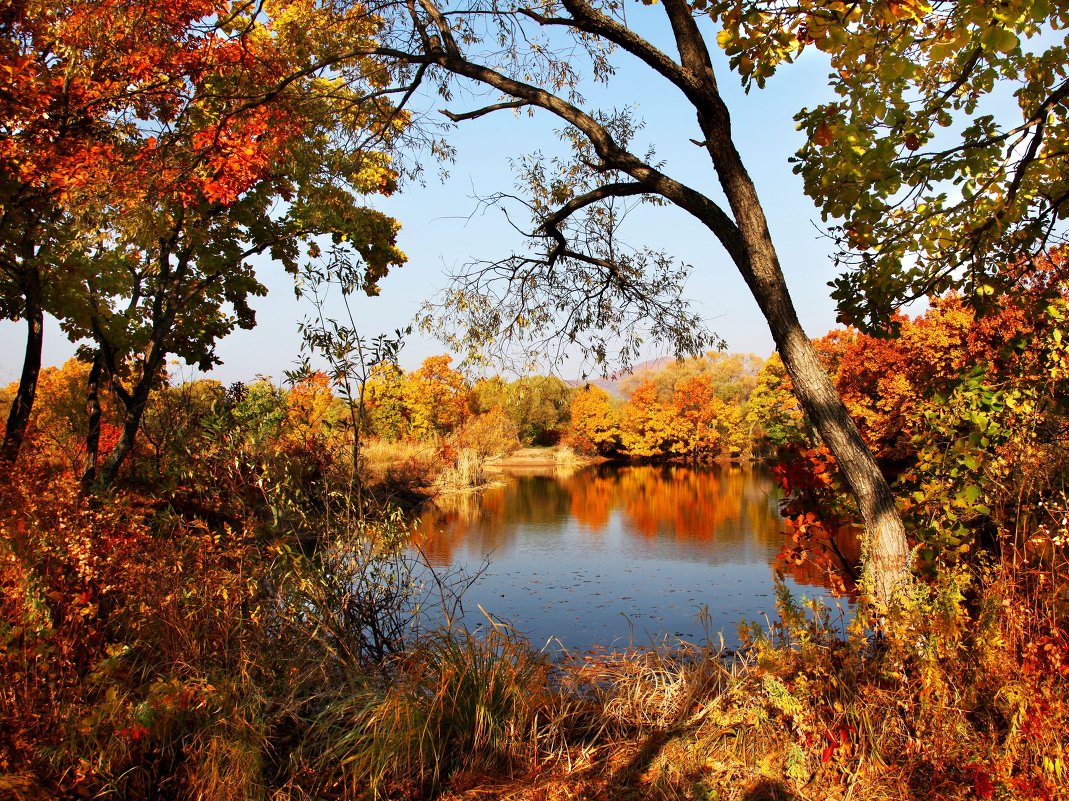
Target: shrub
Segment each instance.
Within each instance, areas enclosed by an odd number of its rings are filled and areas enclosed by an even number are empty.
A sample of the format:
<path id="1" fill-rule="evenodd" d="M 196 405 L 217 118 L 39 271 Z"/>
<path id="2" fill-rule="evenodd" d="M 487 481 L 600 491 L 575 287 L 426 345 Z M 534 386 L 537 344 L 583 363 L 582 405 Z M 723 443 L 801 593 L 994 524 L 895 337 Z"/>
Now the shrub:
<path id="1" fill-rule="evenodd" d="M 499 406 L 471 418 L 453 435 L 452 440 L 458 449 L 472 451 L 483 459 L 492 458 L 506 455 L 518 449 L 520 445 L 517 427 L 509 418 Z"/>

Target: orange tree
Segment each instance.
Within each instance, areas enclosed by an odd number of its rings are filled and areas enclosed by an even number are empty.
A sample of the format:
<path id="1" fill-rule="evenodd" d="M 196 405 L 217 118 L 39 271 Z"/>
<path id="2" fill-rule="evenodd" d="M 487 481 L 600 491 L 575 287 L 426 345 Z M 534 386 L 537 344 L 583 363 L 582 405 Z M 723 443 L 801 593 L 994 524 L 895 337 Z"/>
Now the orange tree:
<path id="1" fill-rule="evenodd" d="M 1046 509 L 1064 506 L 1060 485 L 1069 460 L 1065 450 L 1066 342 L 1067 301 L 1064 294 L 1065 254 L 1056 251 L 1018 280 L 1019 293 L 999 299 L 989 313 L 979 318 L 959 295 L 934 298 L 927 312 L 915 319 L 896 317 L 897 337 L 879 338 L 850 329 L 831 333 L 818 343 L 841 393 L 860 426 L 861 431 L 889 474 L 894 475 L 924 565 L 931 567 L 956 561 L 978 548 L 1025 541 L 1028 532 L 1049 516 Z M 818 521 L 833 529 L 847 519 L 836 499 L 840 487 L 830 454 L 819 449 L 802 449 L 781 473 L 794 498 L 789 511 L 812 541 L 824 535 Z M 821 522 L 811 514 L 819 506 Z"/>
<path id="2" fill-rule="evenodd" d="M 387 146 L 406 119 L 385 99 L 388 74 L 359 58 L 341 66 L 323 34 L 326 29 L 351 42 L 369 42 L 377 24 L 357 7 L 339 15 L 296 2 L 254 8 L 238 3 L 185 2 L 134 6 L 102 0 L 83 0 L 54 13 L 35 3 L 20 4 L 4 21 L 8 27 L 6 79 L 20 85 L 0 94 L 26 98 L 20 107 L 1 109 L 12 135 L 5 140 L 4 187 L 14 192 L 9 206 L 38 221 L 29 231 L 19 224 L 6 231 L 0 251 L 23 254 L 5 259 L 5 312 L 33 319 L 38 305 L 56 314 L 71 337 L 89 337 L 96 348 L 91 384 L 108 383 L 126 411 L 120 440 L 101 466 L 100 479 L 111 482 L 131 447 L 149 395 L 170 353 L 205 368 L 215 362 L 215 341 L 235 327 L 254 324 L 247 296 L 264 292 L 248 259 L 265 252 L 293 271 L 304 250 L 314 258 L 321 252 L 316 236 L 331 234 L 333 263 L 351 265 L 353 253 L 364 271 L 364 290 L 374 293 L 377 279 L 404 259 L 393 243 L 397 224 L 356 202 L 360 194 L 391 191 L 395 176 L 384 153 L 348 144 L 365 137 Z M 22 393 L 13 405 L 6 451 L 13 458 L 32 393 L 39 327 L 32 326 Z M 48 297 L 33 294 L 44 269 L 50 276 Z M 89 478 L 95 473 L 95 447 L 90 439 Z"/>
<path id="3" fill-rule="evenodd" d="M 698 459 L 722 455 L 738 456 L 743 448 L 743 439 L 741 403 L 727 404 L 715 391 L 712 377 L 707 373 L 680 381 L 674 389 L 672 401 L 678 421 L 681 437 L 672 448 L 680 453 Z"/>
<path id="4" fill-rule="evenodd" d="M 565 442 L 581 453 L 607 455 L 613 454 L 620 448 L 621 440 L 620 414 L 606 391 L 595 385 L 588 384 L 573 395 L 570 408 L 570 423 Z"/>
<path id="5" fill-rule="evenodd" d="M 621 409 L 624 449 L 633 455 L 648 458 L 676 456 L 699 460 L 723 457 L 736 458 L 753 452 L 756 424 L 747 417 L 747 407 L 757 379 L 760 360 L 751 355 L 726 355 L 714 353 L 694 359 L 675 361 L 658 370 L 647 370 L 624 382 L 624 388 L 630 388 L 630 401 Z"/>

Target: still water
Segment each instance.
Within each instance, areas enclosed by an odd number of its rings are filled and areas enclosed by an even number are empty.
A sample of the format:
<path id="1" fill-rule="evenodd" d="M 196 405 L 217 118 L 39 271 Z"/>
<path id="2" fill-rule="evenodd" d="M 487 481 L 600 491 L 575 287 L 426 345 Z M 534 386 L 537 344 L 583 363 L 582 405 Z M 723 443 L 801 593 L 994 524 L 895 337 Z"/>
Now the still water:
<path id="1" fill-rule="evenodd" d="M 472 628 L 486 621 L 479 606 L 540 646 L 555 638 L 568 649 L 644 645 L 678 637 L 696 642 L 722 634 L 729 648 L 737 642 L 738 623 L 775 617 L 774 559 L 784 543 L 783 523 L 777 509 L 781 494 L 769 470 L 760 466 L 713 466 L 706 468 L 601 465 L 567 473 L 546 470 L 505 473 L 506 485 L 477 495 L 443 496 L 422 514 L 419 534 L 424 552 L 435 567 L 476 570 L 488 560 L 485 570 L 464 596 L 465 623 Z M 784 580 L 796 597 L 828 595 L 815 571 L 808 574 L 803 565 Z"/>

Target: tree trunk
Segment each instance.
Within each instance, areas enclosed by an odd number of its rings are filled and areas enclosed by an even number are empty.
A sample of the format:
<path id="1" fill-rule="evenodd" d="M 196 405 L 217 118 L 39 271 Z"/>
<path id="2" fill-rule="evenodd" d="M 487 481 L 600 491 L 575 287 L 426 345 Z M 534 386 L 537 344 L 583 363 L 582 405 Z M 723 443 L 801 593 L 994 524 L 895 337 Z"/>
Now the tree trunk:
<path id="1" fill-rule="evenodd" d="M 25 277 L 24 294 L 25 306 L 23 316 L 27 324 L 27 336 L 22 370 L 17 391 L 7 419 L 3 444 L 0 457 L 10 467 L 16 460 L 22 445 L 35 400 L 36 390 L 42 362 L 43 334 L 43 311 L 40 276 L 36 269 L 29 268 Z"/>
<path id="2" fill-rule="evenodd" d="M 811 343 L 795 317 L 781 326 L 782 334 L 775 337 L 782 358 L 794 385 L 796 396 L 822 439 L 835 457 L 857 504 L 865 525 L 866 537 L 863 552 L 862 579 L 878 603 L 885 606 L 892 601 L 896 589 L 908 576 L 909 551 L 904 527 L 891 490 L 817 356 Z"/>
<path id="3" fill-rule="evenodd" d="M 138 430 L 147 404 L 147 391 L 141 392 L 141 384 L 139 384 L 126 408 L 121 436 L 116 444 L 104 459 L 99 470 L 99 482 L 106 487 L 112 485 L 117 477 L 122 464 L 133 448 Z"/>
<path id="4" fill-rule="evenodd" d="M 673 28 L 682 66 L 698 79 L 700 90 L 693 99 L 707 149 L 730 206 L 743 246 L 730 252 L 767 321 L 799 401 L 821 438 L 835 457 L 858 504 L 866 529 L 863 578 L 878 603 L 884 606 L 892 601 L 896 586 L 907 578 L 909 553 L 905 530 L 890 488 L 800 324 L 781 269 L 759 196 L 733 141 L 730 114 L 719 93 L 709 54 L 691 11 L 683 0 L 665 0 L 664 6 Z"/>
<path id="5" fill-rule="evenodd" d="M 86 440 L 86 463 L 81 479 L 82 487 L 88 487 L 96 478 L 99 450 L 100 428 L 102 416 L 102 411 L 99 399 L 99 388 L 102 371 L 102 357 L 98 350 L 87 380 L 87 398 L 88 430 Z"/>
<path id="6" fill-rule="evenodd" d="M 866 527 L 863 578 L 878 603 L 886 606 L 892 599 L 896 585 L 907 577 L 909 552 L 905 531 L 892 492 L 798 320 L 754 186 L 732 142 L 726 113 L 720 124 L 705 124 L 714 161 L 746 247 L 747 258 L 739 267 L 767 321 L 799 401 L 819 435 L 835 457 L 855 499 Z"/>

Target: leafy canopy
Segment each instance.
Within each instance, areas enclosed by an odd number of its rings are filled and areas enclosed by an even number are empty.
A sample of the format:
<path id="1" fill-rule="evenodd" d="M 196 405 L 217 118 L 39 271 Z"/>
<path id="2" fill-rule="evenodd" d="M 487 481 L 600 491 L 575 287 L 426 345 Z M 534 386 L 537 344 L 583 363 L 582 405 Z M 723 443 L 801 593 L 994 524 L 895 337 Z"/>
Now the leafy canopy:
<path id="1" fill-rule="evenodd" d="M 1048 0 L 930 2 L 923 0 L 864 0 L 854 3 L 820 0 L 751 0 L 709 4 L 709 12 L 725 25 L 718 39 L 746 84 L 762 85 L 781 63 L 793 60 L 808 48 L 817 48 L 831 59 L 830 86 L 841 99 L 801 110 L 796 119 L 809 136 L 794 166 L 831 229 L 845 273 L 832 283 L 843 321 L 878 328 L 887 326 L 896 307 L 915 298 L 959 288 L 972 300 L 981 302 L 1006 289 L 1016 277 L 1001 269 L 1006 265 L 1029 265 L 1049 246 L 1064 240 L 1069 209 L 1069 55 L 1066 51 L 1069 5 Z"/>

